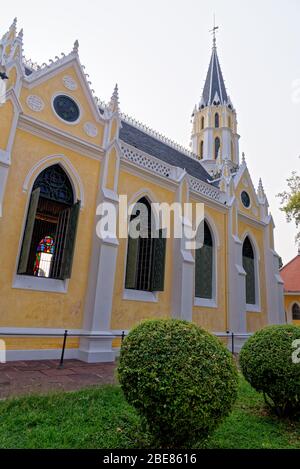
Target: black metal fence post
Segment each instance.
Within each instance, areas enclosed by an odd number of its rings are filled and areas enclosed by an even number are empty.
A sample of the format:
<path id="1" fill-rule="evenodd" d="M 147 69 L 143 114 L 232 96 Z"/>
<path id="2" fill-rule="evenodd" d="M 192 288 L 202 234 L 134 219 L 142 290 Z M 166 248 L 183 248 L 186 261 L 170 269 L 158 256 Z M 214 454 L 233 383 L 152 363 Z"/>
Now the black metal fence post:
<path id="1" fill-rule="evenodd" d="M 125 331 L 122 331 L 121 340 L 121 344 L 122 344 L 125 337 Z"/>
<path id="2" fill-rule="evenodd" d="M 65 330 L 64 336 L 62 349 L 61 354 L 60 362 L 59 364 L 59 368 L 63 368 L 64 356 L 65 351 L 66 343 L 68 332 L 68 330 Z"/>
<path id="3" fill-rule="evenodd" d="M 232 331 L 231 336 L 231 342 L 232 354 L 234 354 L 234 334 Z"/>

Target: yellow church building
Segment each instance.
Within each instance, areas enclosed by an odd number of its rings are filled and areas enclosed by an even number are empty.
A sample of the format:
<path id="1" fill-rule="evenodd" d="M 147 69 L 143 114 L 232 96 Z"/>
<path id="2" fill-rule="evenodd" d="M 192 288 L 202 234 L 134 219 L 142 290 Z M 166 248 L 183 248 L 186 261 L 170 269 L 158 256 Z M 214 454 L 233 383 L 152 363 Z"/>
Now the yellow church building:
<path id="1" fill-rule="evenodd" d="M 120 112 L 117 86 L 107 105 L 94 96 L 79 57 L 77 40 L 70 53 L 38 66 L 23 58 L 23 31 L 18 32 L 15 20 L 0 42 L 0 83 L 6 88 L 0 103 L 0 338 L 6 338 L 8 360 L 54 358 L 59 356 L 61 338 L 54 337 L 67 330 L 73 335 L 86 333 L 86 337 L 68 339 L 66 356 L 90 362 L 113 361 L 119 347 L 114 337 L 145 319 L 173 317 L 191 321 L 214 333 L 229 331 L 240 334 L 254 331 L 268 324 L 285 322 L 283 299 L 283 285 L 279 272 L 273 237 L 274 223 L 268 209 L 268 202 L 261 181 L 255 190 L 244 156 L 240 158 L 236 111 L 225 87 L 214 38 L 210 63 L 201 99 L 194 109 L 190 149 L 186 149 Z M 121 238 L 113 230 L 108 237 L 98 237 L 96 228 L 99 221 L 99 204 L 109 201 L 118 211 L 121 195 L 126 195 L 129 205 L 143 201 L 151 218 L 151 203 L 204 203 L 204 239 L 202 247 L 194 251 L 186 247 L 182 240 L 172 236 L 168 239 Z M 183 217 L 183 225 L 189 222 Z"/>

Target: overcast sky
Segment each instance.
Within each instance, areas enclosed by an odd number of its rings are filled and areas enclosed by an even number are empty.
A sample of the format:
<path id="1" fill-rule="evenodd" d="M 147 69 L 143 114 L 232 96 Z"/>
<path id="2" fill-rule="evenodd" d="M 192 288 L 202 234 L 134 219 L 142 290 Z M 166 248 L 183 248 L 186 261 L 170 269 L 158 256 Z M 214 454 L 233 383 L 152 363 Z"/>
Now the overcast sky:
<path id="1" fill-rule="evenodd" d="M 106 102 L 110 97 L 115 83 L 119 84 L 121 110 L 187 147 L 190 141 L 191 127 L 191 114 L 195 103 L 199 102 L 210 59 L 212 40 L 209 31 L 212 27 L 214 12 L 220 29 L 217 38 L 219 58 L 228 92 L 237 110 L 240 136 L 240 148 L 245 154 L 255 187 L 262 178 L 276 226 L 275 233 L 276 249 L 286 263 L 297 253 L 294 238 L 296 231 L 294 224 L 287 224 L 283 213 L 279 211 L 279 199 L 274 196 L 286 188 L 286 179 L 294 169 L 300 172 L 300 90 L 300 27 L 300 0 L 294 0 L 162 0 L 84 0 L 54 0 L 41 2 L 36 0 L 16 0 L 12 2 L 2 2 L 0 13 L 0 35 L 5 32 L 15 16 L 18 16 L 18 28 L 24 28 L 24 50 L 26 56 L 41 64 L 61 53 L 71 51 L 75 38 L 80 42 L 80 60 L 85 66 L 97 95 Z"/>

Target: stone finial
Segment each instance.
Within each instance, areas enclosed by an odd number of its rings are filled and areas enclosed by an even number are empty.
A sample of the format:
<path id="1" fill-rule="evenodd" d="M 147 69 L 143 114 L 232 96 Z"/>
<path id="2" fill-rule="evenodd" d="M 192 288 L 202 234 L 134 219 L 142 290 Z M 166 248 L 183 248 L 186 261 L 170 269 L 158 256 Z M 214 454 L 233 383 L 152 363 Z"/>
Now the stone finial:
<path id="1" fill-rule="evenodd" d="M 218 151 L 216 161 L 216 165 L 217 171 L 221 170 L 222 168 L 223 162 L 221 154 L 221 148 L 219 148 Z"/>
<path id="2" fill-rule="evenodd" d="M 72 52 L 76 54 L 78 54 L 79 48 L 79 41 L 77 40 L 75 40 L 73 47 L 73 48 Z"/>
<path id="3" fill-rule="evenodd" d="M 259 198 L 262 199 L 265 197 L 265 194 L 262 182 L 262 180 L 260 177 L 259 182 L 257 193 Z"/>
<path id="4" fill-rule="evenodd" d="M 21 40 L 22 42 L 23 40 L 23 27 L 19 32 L 17 38 Z"/>
<path id="5" fill-rule="evenodd" d="M 109 106 L 109 110 L 112 112 L 118 112 L 119 110 L 119 98 L 118 85 L 116 84 L 110 101 Z"/>
<path id="6" fill-rule="evenodd" d="M 246 153 L 242 152 L 242 164 L 246 164 L 245 154 Z"/>
<path id="7" fill-rule="evenodd" d="M 15 30 L 16 32 L 17 22 L 17 17 L 15 17 L 10 27 L 10 30 Z"/>
<path id="8" fill-rule="evenodd" d="M 224 162 L 222 170 L 222 177 L 227 179 L 229 181 L 231 177 L 231 173 L 229 161 L 229 160 L 227 156 L 224 160 Z"/>

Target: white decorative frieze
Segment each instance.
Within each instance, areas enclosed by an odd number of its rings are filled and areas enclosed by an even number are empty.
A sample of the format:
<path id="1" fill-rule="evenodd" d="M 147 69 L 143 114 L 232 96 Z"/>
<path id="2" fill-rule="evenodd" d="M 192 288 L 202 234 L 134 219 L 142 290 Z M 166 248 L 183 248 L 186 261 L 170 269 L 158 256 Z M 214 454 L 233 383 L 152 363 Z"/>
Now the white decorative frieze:
<path id="1" fill-rule="evenodd" d="M 42 99 L 39 96 L 35 95 L 29 95 L 26 100 L 27 106 L 32 110 L 36 112 L 41 112 L 44 108 L 44 103 Z"/>
<path id="2" fill-rule="evenodd" d="M 75 91 L 76 90 L 78 86 L 75 80 L 70 76 L 64 76 L 63 79 L 64 86 L 69 90 L 71 91 Z"/>
<path id="3" fill-rule="evenodd" d="M 172 166 L 164 163 L 157 159 L 137 150 L 134 150 L 130 148 L 126 147 L 122 145 L 123 155 L 125 159 L 134 163 L 139 166 L 169 178 L 171 176 L 173 168 Z"/>
<path id="4" fill-rule="evenodd" d="M 181 169 L 163 162 L 160 160 L 137 149 L 135 149 L 122 143 L 121 147 L 123 154 L 123 158 L 128 161 L 129 161 L 138 166 L 146 169 L 161 176 L 174 180 L 178 180 L 181 175 Z M 189 178 L 190 188 L 194 191 L 199 193 L 215 201 L 222 203 L 226 200 L 226 194 L 216 187 L 213 186 L 196 178 L 190 176 Z"/>
<path id="5" fill-rule="evenodd" d="M 98 131 L 97 126 L 90 122 L 86 122 L 84 125 L 84 130 L 86 134 L 90 137 L 96 137 L 98 135 Z"/>
<path id="6" fill-rule="evenodd" d="M 199 193 L 216 201 L 220 202 L 224 202 L 226 196 L 225 195 L 221 190 L 216 187 L 215 187 L 196 178 L 190 176 L 189 180 L 190 186 L 191 189 Z"/>

